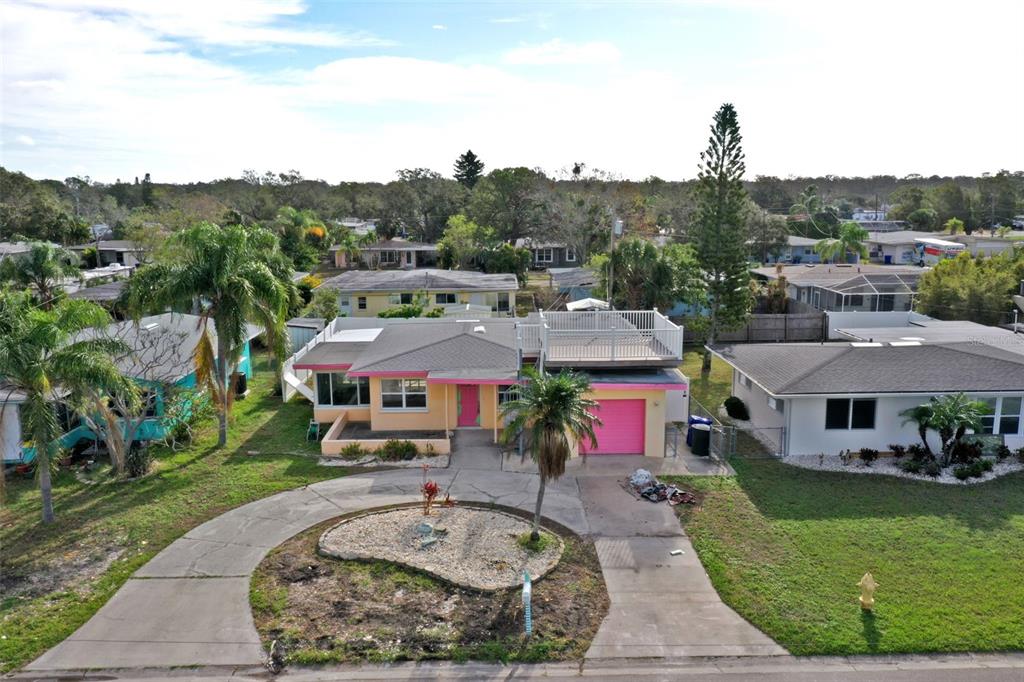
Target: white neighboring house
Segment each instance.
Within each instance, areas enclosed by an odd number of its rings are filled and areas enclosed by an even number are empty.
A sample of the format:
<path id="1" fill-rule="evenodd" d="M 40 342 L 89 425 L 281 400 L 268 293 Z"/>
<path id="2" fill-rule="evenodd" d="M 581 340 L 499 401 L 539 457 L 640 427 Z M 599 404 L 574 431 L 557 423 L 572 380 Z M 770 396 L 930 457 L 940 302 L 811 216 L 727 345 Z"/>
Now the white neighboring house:
<path id="1" fill-rule="evenodd" d="M 862 221 L 886 221 L 887 209 L 884 207 L 879 209 L 858 208 L 852 212 L 851 220 L 859 222 Z"/>
<path id="2" fill-rule="evenodd" d="M 69 247 L 71 251 L 76 252 L 80 257 L 89 247 L 97 251 L 98 266 L 102 267 L 117 264 L 127 266 L 136 266 L 142 264 L 146 256 L 146 250 L 143 245 L 129 240 L 102 240 Z"/>
<path id="3" fill-rule="evenodd" d="M 823 343 L 749 344 L 721 345 L 711 351 L 733 368 L 732 393 L 744 401 L 751 416 L 749 427 L 779 455 L 833 454 L 866 447 L 886 451 L 892 443 L 907 445 L 920 441 L 914 423 L 905 423 L 900 413 L 934 397 L 962 392 L 988 403 L 993 413 L 985 418 L 983 432 L 1001 435 L 1011 450 L 1024 445 L 1022 410 L 1024 399 L 1024 337 L 1011 331 L 969 323 L 932 320 L 913 326 L 843 330 L 852 341 Z M 938 438 L 931 433 L 930 444 L 937 450 Z"/>

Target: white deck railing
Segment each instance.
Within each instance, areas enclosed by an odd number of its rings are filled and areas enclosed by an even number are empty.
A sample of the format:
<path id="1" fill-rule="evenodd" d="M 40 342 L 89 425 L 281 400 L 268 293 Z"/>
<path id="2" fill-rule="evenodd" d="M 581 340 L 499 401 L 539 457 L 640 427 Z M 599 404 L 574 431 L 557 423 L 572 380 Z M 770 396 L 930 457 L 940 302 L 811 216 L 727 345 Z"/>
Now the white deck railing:
<path id="1" fill-rule="evenodd" d="M 520 350 L 526 356 L 538 356 L 543 361 L 572 362 L 600 361 L 604 362 L 648 360 L 682 360 L 683 329 L 656 311 L 590 311 L 531 313 L 525 322 L 519 323 L 517 335 Z"/>
<path id="2" fill-rule="evenodd" d="M 334 319 L 322 330 L 289 358 L 282 366 L 282 397 L 285 402 L 289 401 L 298 392 L 311 401 L 315 402 L 313 388 L 306 383 L 312 374 L 311 370 L 295 369 L 293 365 L 317 345 L 329 339 L 335 334 L 338 318 Z"/>

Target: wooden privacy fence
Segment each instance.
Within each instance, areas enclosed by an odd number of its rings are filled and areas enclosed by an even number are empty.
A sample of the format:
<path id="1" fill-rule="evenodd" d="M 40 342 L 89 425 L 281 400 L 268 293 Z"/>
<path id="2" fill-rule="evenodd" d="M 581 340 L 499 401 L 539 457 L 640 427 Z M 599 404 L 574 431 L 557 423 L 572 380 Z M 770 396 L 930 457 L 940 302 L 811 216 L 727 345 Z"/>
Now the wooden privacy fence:
<path id="1" fill-rule="evenodd" d="M 718 343 L 753 342 L 818 342 L 824 339 L 826 324 L 824 313 L 816 312 L 814 313 L 786 314 L 751 314 L 743 327 L 734 330 L 719 332 Z M 702 340 L 700 336 L 695 334 L 690 320 L 684 320 L 685 342 L 689 343 Z"/>

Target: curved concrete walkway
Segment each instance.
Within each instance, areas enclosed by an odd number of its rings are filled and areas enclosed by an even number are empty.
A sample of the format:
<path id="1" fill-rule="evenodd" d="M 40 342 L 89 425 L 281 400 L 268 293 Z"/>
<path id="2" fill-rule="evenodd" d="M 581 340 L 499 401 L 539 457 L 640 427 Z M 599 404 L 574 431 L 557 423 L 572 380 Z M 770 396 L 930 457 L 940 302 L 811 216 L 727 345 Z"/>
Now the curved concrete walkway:
<path id="1" fill-rule="evenodd" d="M 309 485 L 244 505 L 202 524 L 167 547 L 142 568 L 91 619 L 68 638 L 27 666 L 29 671 L 187 666 L 258 666 L 265 656 L 249 610 L 249 577 L 266 554 L 288 538 L 320 522 L 345 513 L 418 499 L 422 473 L 416 470 L 397 470 L 350 476 Z M 544 515 L 580 534 L 594 536 L 612 606 L 595 639 L 587 658 L 714 655 L 782 655 L 784 650 L 720 602 L 669 507 L 631 499 L 606 472 L 594 478 L 579 470 L 548 486 L 544 504 Z M 534 474 L 454 468 L 429 473 L 458 500 L 488 502 L 532 510 L 538 481 Z M 668 551 L 678 548 L 685 554 L 673 558 Z"/>

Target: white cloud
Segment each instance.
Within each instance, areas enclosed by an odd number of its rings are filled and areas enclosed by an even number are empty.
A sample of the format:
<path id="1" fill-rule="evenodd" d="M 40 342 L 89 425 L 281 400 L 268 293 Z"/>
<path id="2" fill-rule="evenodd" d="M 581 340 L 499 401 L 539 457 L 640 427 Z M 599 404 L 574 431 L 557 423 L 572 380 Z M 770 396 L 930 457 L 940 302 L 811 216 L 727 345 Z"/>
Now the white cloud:
<path id="1" fill-rule="evenodd" d="M 31 137 L 27 135 L 18 135 L 15 139 L 16 142 L 22 145 L 29 146 L 35 146 L 35 140 Z"/>
<path id="2" fill-rule="evenodd" d="M 433 24 L 431 28 L 435 30 L 437 30 L 442 31 L 447 30 L 447 26 L 443 24 Z"/>
<path id="3" fill-rule="evenodd" d="M 394 45 L 393 41 L 385 40 L 363 31 L 342 31 L 325 28 L 294 28 L 277 25 L 279 21 L 305 12 L 305 3 L 299 0 L 176 0 L 169 2 L 159 0 L 33 0 L 22 5 L 70 13 L 79 16 L 106 16 L 116 23 L 132 26 L 167 38 L 189 40 L 208 45 L 239 46 L 293 45 L 323 47 L 357 47 Z"/>
<path id="4" fill-rule="evenodd" d="M 621 56 L 619 49 L 609 42 L 566 43 L 557 38 L 541 44 L 533 45 L 523 45 L 508 51 L 502 57 L 503 63 L 513 65 L 597 65 L 617 62 Z"/>
<path id="5" fill-rule="evenodd" d="M 886 49 L 864 49 L 864 33 L 808 30 L 812 25 L 845 25 L 854 9 L 826 9 L 811 5 L 782 15 L 789 34 L 771 37 L 777 47 L 755 61 L 749 53 L 701 55 L 714 70 L 680 54 L 664 53 L 655 69 L 641 67 L 631 45 L 626 61 L 610 43 L 549 43 L 520 46 L 502 64 L 498 53 L 452 62 L 410 56 L 336 57 L 318 66 L 248 72 L 230 62 L 219 62 L 195 44 L 254 47 L 263 31 L 276 40 L 313 40 L 309 29 L 292 29 L 289 20 L 303 8 L 298 2 L 239 4 L 233 13 L 208 0 L 211 29 L 194 17 L 173 17 L 174 4 L 147 5 L 138 13 L 120 10 L 126 3 L 95 0 L 88 7 L 117 6 L 106 12 L 89 12 L 85 2 L 5 5 L 0 49 L 5 71 L 0 87 L 3 115 L 4 165 L 41 177 L 65 178 L 70 171 L 109 181 L 151 171 L 158 180 L 195 180 L 237 175 L 242 168 L 299 169 L 308 176 L 329 179 L 391 180 L 396 168 L 424 166 L 447 172 L 456 153 L 471 145 L 491 168 L 514 164 L 558 169 L 576 160 L 630 177 L 692 178 L 712 114 L 724 100 L 738 105 L 750 174 L 973 173 L 1018 165 L 1024 154 L 1024 135 L 1014 113 L 1024 109 L 1024 89 L 1013 87 L 1023 48 L 1012 40 L 1022 7 L 1002 10 L 981 0 L 973 12 L 934 11 L 924 18 L 894 7 L 871 33 Z M 976 107 L 977 93 L 992 93 L 991 105 Z M 579 63 L 607 65 L 580 76 Z M 17 143 L 19 134 L 39 141 L 35 148 Z M 964 96 L 949 83 L 971 83 Z M 521 69 L 519 64 L 547 64 L 549 69 Z"/>
<path id="6" fill-rule="evenodd" d="M 515 17 L 502 17 L 490 19 L 488 23 L 497 24 L 510 24 L 521 23 L 527 20 L 523 17 L 513 16 Z"/>

